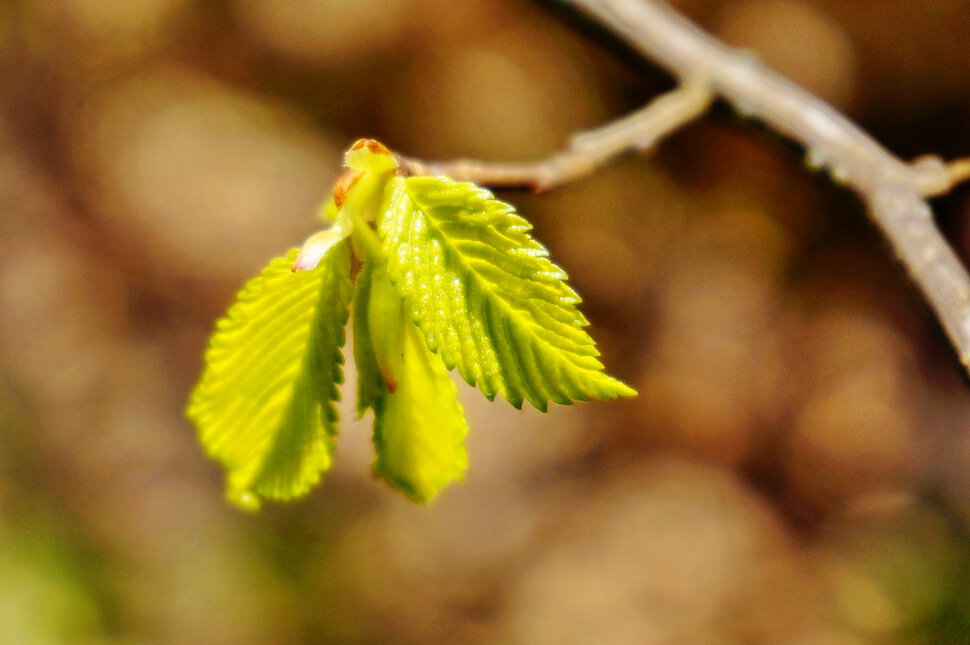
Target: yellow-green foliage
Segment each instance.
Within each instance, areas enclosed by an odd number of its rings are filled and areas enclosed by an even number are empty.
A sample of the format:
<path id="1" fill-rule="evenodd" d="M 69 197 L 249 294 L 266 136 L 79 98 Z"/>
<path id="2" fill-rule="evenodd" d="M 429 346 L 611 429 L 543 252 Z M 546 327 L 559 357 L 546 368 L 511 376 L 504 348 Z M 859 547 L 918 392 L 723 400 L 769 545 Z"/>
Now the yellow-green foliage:
<path id="1" fill-rule="evenodd" d="M 590 398 L 606 399 L 635 394 L 629 387 L 603 373 L 595 343 L 583 329 L 588 323 L 577 309 L 580 297 L 565 283 L 566 273 L 548 259 L 548 251 L 528 234 L 532 225 L 516 214 L 514 208 L 478 186 L 441 177 L 396 178 L 389 187 L 387 201 L 379 228 L 388 260 L 388 272 L 405 299 L 430 348 L 440 354 L 448 368 L 457 368 L 462 377 L 492 399 L 497 393 L 518 408 L 524 399 L 545 412 L 549 400 L 564 404 Z"/>
<path id="2" fill-rule="evenodd" d="M 303 248 L 275 261 L 245 287 L 216 329 L 205 357 L 205 369 L 187 408 L 207 452 L 226 466 L 229 498 L 246 508 L 258 508 L 260 499 L 291 499 L 306 494 L 330 465 L 346 322 L 352 295 L 355 299 L 355 357 L 358 373 L 358 412 L 374 409 L 375 472 L 415 501 L 425 502 L 463 475 L 468 463 L 464 443 L 468 428 L 447 370 L 454 369 L 491 399 L 499 395 L 519 408 L 524 400 L 545 411 L 549 400 L 565 404 L 590 398 L 606 399 L 636 394 L 632 389 L 604 373 L 595 345 L 583 328 L 588 324 L 576 307 L 581 299 L 565 284 L 566 274 L 548 259 L 548 252 L 528 234 L 532 227 L 509 206 L 478 186 L 442 177 L 400 177 L 393 154 L 377 142 L 362 139 L 346 154 L 347 172 L 336 184 L 332 201 L 321 210 L 333 225 L 309 239 Z M 352 256 L 362 265 L 351 282 Z"/>
<path id="3" fill-rule="evenodd" d="M 258 507 L 259 498 L 287 499 L 304 495 L 329 467 L 337 417 L 333 402 L 339 398 L 338 384 L 342 382 L 341 355 L 351 293 L 349 245 L 341 242 L 314 270 L 292 272 L 296 250 L 276 260 L 245 286 L 224 318 L 219 321 L 205 356 L 205 371 L 191 398 L 186 414 L 198 426 L 200 439 L 207 452 L 224 464 L 228 472 L 228 497 L 246 507 Z"/>

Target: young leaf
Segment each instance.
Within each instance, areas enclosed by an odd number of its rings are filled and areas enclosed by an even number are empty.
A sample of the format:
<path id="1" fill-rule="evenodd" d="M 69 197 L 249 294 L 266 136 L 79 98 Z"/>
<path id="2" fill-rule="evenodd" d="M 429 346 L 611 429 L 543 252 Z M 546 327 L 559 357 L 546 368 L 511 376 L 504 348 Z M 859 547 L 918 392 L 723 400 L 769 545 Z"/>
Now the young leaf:
<path id="1" fill-rule="evenodd" d="M 354 316 L 353 341 L 354 359 L 357 372 L 357 416 L 362 416 L 367 409 L 373 408 L 377 399 L 385 388 L 384 379 L 380 372 L 371 339 L 369 314 L 374 268 L 374 262 L 365 262 L 356 278 L 356 292 L 354 298 Z"/>
<path id="2" fill-rule="evenodd" d="M 205 370 L 190 399 L 187 414 L 196 425 L 205 450 L 227 467 L 228 498 L 247 509 L 258 508 L 260 498 L 289 499 L 304 495 L 329 467 L 337 413 L 333 402 L 339 399 L 338 384 L 342 382 L 342 348 L 351 297 L 349 245 L 344 241 L 331 247 L 315 269 L 295 272 L 291 269 L 298 252 L 294 250 L 272 261 L 264 271 L 244 287 L 225 317 L 219 321 L 205 356 Z"/>
<path id="3" fill-rule="evenodd" d="M 518 408 L 524 399 L 544 411 L 549 400 L 564 404 L 590 398 L 606 399 L 636 394 L 631 388 L 605 374 L 593 341 L 583 329 L 588 323 L 576 308 L 581 298 L 565 284 L 566 273 L 548 259 L 547 250 L 529 235 L 530 224 L 516 214 L 512 206 L 494 198 L 490 192 L 475 185 L 440 177 L 396 177 L 389 183 L 378 228 L 386 249 L 389 275 L 404 297 L 430 348 L 439 354 L 449 369 L 456 367 L 463 378 L 490 398 L 500 394 Z"/>
<path id="4" fill-rule="evenodd" d="M 416 326 L 400 315 L 400 325 L 396 337 L 400 345 L 392 355 L 395 359 L 392 366 L 397 382 L 393 393 L 386 386 L 381 389 L 375 403 L 374 443 L 377 455 L 373 471 L 418 503 L 431 501 L 446 485 L 462 478 L 467 466 L 467 454 L 463 443 L 469 429 L 457 397 L 457 390 L 439 356 L 430 352 Z"/>
<path id="5" fill-rule="evenodd" d="M 205 369 L 186 409 L 207 452 L 226 466 L 229 498 L 243 507 L 257 509 L 262 498 L 287 500 L 304 495 L 330 466 L 345 332 L 352 292 L 356 288 L 354 351 L 358 374 L 358 414 L 374 409 L 375 472 L 417 502 L 426 502 L 463 475 L 468 463 L 463 441 L 469 429 L 447 370 L 453 368 L 492 399 L 498 393 L 519 408 L 525 399 L 543 411 L 550 400 L 558 402 L 634 395 L 633 390 L 605 374 L 593 341 L 582 328 L 588 324 L 576 308 L 580 298 L 565 284 L 566 273 L 549 261 L 547 251 L 529 236 L 531 226 L 510 207 L 479 187 L 441 177 L 401 177 L 396 157 L 379 142 L 362 138 L 345 155 L 346 169 L 319 215 L 332 226 L 308 238 L 302 249 L 275 260 L 240 292 L 235 305 L 218 324 L 205 357 Z M 352 285 L 351 247 L 360 270 Z"/>
<path id="6" fill-rule="evenodd" d="M 390 282 L 384 265 L 374 266 L 368 312 L 370 339 L 377 365 L 384 382 L 390 392 L 395 391 L 402 376 L 401 358 L 403 353 L 402 337 L 404 326 L 413 324 L 405 317 L 403 298 L 400 293 Z"/>
<path id="7" fill-rule="evenodd" d="M 375 413 L 374 442 L 377 455 L 374 471 L 414 501 L 428 502 L 449 483 L 461 478 L 467 466 L 467 456 L 463 445 L 468 429 L 454 386 L 440 358 L 430 352 L 416 327 L 404 314 L 402 297 L 389 281 L 385 267 L 376 261 L 365 265 L 357 280 L 358 288 L 355 307 L 354 347 L 358 373 L 358 411 L 373 407 Z"/>

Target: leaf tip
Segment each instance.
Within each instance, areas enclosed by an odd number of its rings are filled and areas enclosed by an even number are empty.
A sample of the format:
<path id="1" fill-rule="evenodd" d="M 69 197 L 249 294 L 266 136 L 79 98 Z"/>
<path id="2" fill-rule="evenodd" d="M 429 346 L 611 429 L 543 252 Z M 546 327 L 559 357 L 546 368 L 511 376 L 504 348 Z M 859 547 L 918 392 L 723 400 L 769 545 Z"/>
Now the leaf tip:
<path id="1" fill-rule="evenodd" d="M 257 513 L 261 508 L 261 502 L 258 496 L 254 493 L 248 490 L 242 489 L 229 489 L 226 494 L 227 500 L 238 509 L 248 513 Z"/>
<path id="2" fill-rule="evenodd" d="M 415 480 L 397 475 L 378 460 L 373 465 L 372 473 L 375 477 L 381 479 L 413 502 L 422 505 L 428 505 L 438 497 L 449 485 L 462 482 L 464 478 L 464 469 L 441 481 L 433 482 Z"/>
<path id="3" fill-rule="evenodd" d="M 610 398 L 630 398 L 638 396 L 638 392 L 634 389 L 625 383 L 616 379 L 611 379 L 612 390 L 608 393 Z"/>

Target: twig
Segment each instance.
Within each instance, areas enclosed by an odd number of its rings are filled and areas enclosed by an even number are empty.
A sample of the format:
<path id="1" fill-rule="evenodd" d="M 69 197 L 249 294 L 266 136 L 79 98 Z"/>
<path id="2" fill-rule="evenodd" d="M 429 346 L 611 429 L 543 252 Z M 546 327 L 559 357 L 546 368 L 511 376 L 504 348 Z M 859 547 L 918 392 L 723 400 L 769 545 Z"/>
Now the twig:
<path id="1" fill-rule="evenodd" d="M 947 171 L 950 178 L 950 189 L 961 183 L 970 181 L 970 158 L 963 158 L 947 163 Z"/>
<path id="2" fill-rule="evenodd" d="M 504 162 L 492 163 L 468 159 L 431 163 L 399 155 L 399 163 L 406 173 L 420 175 L 445 175 L 455 179 L 493 186 L 530 187 L 537 191 L 544 191 L 589 174 L 614 156 L 632 149 L 644 152 L 706 111 L 713 97 L 708 84 L 697 79 L 690 79 L 672 91 L 659 97 L 639 110 L 599 128 L 578 134 L 570 142 L 569 146 L 549 157 L 535 162 L 508 163 Z"/>
<path id="3" fill-rule="evenodd" d="M 970 368 L 970 276 L 933 222 L 931 209 L 924 198 L 944 194 L 961 182 L 970 180 L 970 159 L 947 164 L 934 157 L 924 157 L 909 165 L 893 155 L 836 110 L 758 62 L 752 55 L 729 48 L 693 25 L 659 0 L 554 0 L 580 10 L 629 43 L 647 59 L 664 67 L 683 82 L 681 87 L 626 118 L 576 138 L 567 149 L 543 161 L 517 164 L 489 163 L 468 160 L 432 164 L 402 157 L 405 171 L 446 175 L 492 185 L 530 185 L 542 190 L 586 174 L 618 152 L 654 143 L 704 112 L 713 94 L 724 98 L 743 115 L 761 120 L 770 128 L 801 143 L 807 151 L 807 165 L 816 169 L 827 168 L 834 180 L 853 188 L 867 205 L 870 214 L 932 307 L 964 366 Z"/>
<path id="4" fill-rule="evenodd" d="M 933 222 L 931 210 L 922 195 L 938 194 L 927 187 L 924 174 L 899 160 L 834 109 L 750 57 L 725 46 L 702 31 L 661 2 L 653 0 L 559 0 L 584 12 L 624 39 L 647 58 L 662 65 L 679 78 L 708 78 L 715 92 L 730 102 L 740 111 L 805 145 L 811 165 L 828 167 L 833 177 L 854 189 L 867 204 L 872 219 L 882 231 L 935 312 L 965 367 L 970 366 L 970 277 Z M 950 170 L 950 186 L 965 174 L 965 164 Z"/>

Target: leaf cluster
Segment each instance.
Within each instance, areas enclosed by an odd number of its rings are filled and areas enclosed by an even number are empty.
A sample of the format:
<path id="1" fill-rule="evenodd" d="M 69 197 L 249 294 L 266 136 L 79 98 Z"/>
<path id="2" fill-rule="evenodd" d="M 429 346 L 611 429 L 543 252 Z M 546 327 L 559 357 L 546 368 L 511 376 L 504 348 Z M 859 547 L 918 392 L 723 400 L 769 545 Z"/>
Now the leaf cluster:
<path id="1" fill-rule="evenodd" d="M 483 187 L 442 177 L 409 177 L 399 174 L 394 155 L 377 141 L 360 140 L 345 154 L 347 169 L 322 212 L 331 225 L 270 265 L 243 288 L 225 316 L 218 322 L 205 357 L 205 368 L 187 409 L 206 451 L 226 467 L 229 498 L 244 508 L 258 508 L 261 499 L 287 500 L 306 495 L 330 466 L 333 453 L 346 326 L 353 308 L 354 359 L 357 367 L 357 410 L 374 412 L 375 473 L 415 501 L 426 502 L 464 475 L 468 463 L 464 444 L 468 429 L 449 370 L 454 370 L 491 400 L 499 395 L 518 408 L 526 401 L 544 412 L 549 404 L 634 395 L 633 389 L 605 374 L 594 343 L 584 329 L 589 324 L 577 308 L 581 298 L 566 284 L 566 273 L 549 260 L 547 250 L 530 236 L 531 225 Z"/>

